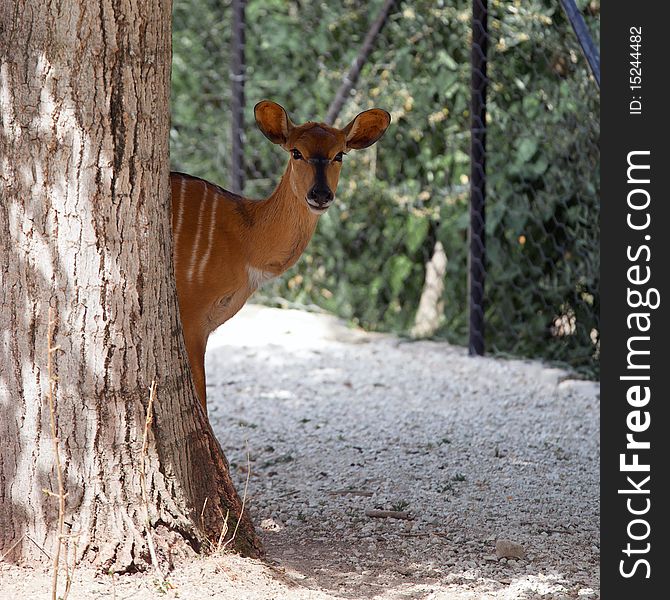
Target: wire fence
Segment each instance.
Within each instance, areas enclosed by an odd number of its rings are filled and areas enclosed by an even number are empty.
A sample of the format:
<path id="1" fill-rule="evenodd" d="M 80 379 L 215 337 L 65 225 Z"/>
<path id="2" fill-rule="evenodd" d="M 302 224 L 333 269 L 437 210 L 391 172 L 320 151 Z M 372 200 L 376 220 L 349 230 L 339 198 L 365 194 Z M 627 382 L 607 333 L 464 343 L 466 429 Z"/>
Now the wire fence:
<path id="1" fill-rule="evenodd" d="M 537 356 L 568 364 L 593 376 L 599 373 L 599 91 L 567 18 L 558 8 L 551 14 L 539 12 L 524 19 L 525 4 L 515 11 L 494 2 L 490 14 L 490 103 L 493 117 L 488 126 L 489 191 L 488 201 L 488 268 L 486 303 L 487 342 L 492 351 L 524 356 Z M 527 63 L 530 68 L 526 78 L 510 77 L 500 53 L 509 61 Z M 584 12 L 594 26 L 596 22 L 597 7 L 591 3 Z M 551 18 L 553 27 L 544 26 Z"/>
<path id="2" fill-rule="evenodd" d="M 255 297 L 268 303 L 326 309 L 368 329 L 390 331 L 409 336 L 447 339 L 478 352 L 544 358 L 596 377 L 599 372 L 599 94 L 559 0 L 488 1 L 486 29 L 473 26 L 473 1 L 422 0 L 402 2 L 345 0 L 340 8 L 325 11 L 319 3 L 246 1 L 244 86 L 246 127 L 241 134 L 244 168 L 244 194 L 261 198 L 272 191 L 288 158 L 265 139 L 252 125 L 252 106 L 263 97 L 283 104 L 295 122 L 323 120 L 369 38 L 370 29 L 384 17 L 355 83 L 345 95 L 335 125 L 342 127 L 360 111 L 377 106 L 391 111 L 392 126 L 377 146 L 347 155 L 335 205 L 322 217 L 313 240 L 298 265 Z M 231 188 L 231 85 L 226 75 L 231 58 L 231 5 L 213 0 L 175 1 L 172 154 L 174 167 Z M 476 348 L 470 342 L 470 284 L 485 272 L 486 282 L 476 303 L 484 333 Z M 472 59 L 488 57 L 487 70 L 478 80 L 488 88 L 480 106 L 471 105 Z M 597 45 L 599 34 L 599 1 L 578 5 Z M 486 204 L 486 217 L 470 228 L 471 184 Z M 479 117 L 481 138 L 471 138 L 471 119 Z M 486 163 L 486 181 L 477 181 L 482 161 Z"/>

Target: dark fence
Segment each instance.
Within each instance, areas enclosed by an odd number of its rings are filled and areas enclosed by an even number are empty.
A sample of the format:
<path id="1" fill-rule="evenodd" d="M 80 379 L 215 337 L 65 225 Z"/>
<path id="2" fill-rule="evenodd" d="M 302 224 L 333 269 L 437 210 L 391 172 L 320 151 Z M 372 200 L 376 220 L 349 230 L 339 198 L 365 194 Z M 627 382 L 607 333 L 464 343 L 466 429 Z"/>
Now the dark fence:
<path id="1" fill-rule="evenodd" d="M 486 115 L 488 47 L 488 0 L 473 0 L 471 55 L 471 130 L 470 206 L 469 305 L 470 322 L 469 327 L 469 351 L 471 355 L 483 355 L 485 347 L 485 323 L 484 308 L 486 269 L 486 232 L 485 228 L 486 188 Z"/>
<path id="2" fill-rule="evenodd" d="M 599 90 L 565 15 L 553 14 L 560 27 L 548 28 L 542 26 L 548 15 L 537 12 L 523 31 L 513 25 L 525 8 L 492 3 L 488 36 L 490 47 L 489 64 L 492 116 L 487 128 L 488 138 L 488 254 L 485 302 L 486 342 L 492 352 L 526 356 L 538 356 L 565 363 L 594 375 L 598 374 L 599 330 Z M 507 60 L 529 64 L 526 78 L 510 77 L 498 53 L 502 49 Z M 485 31 L 474 14 L 473 32 Z"/>
<path id="3" fill-rule="evenodd" d="M 348 0 L 325 11 L 319 3 L 245 1 L 246 18 L 235 19 L 246 27 L 245 71 L 231 69 L 244 84 L 246 127 L 243 132 L 244 194 L 257 198 L 271 192 L 286 162 L 286 155 L 264 139 L 252 124 L 252 106 L 264 97 L 283 103 L 295 122 L 324 119 L 335 98 L 343 99 L 335 125 L 342 126 L 361 111 L 376 105 L 390 111 L 394 122 L 380 144 L 346 157 L 336 203 L 322 219 L 302 262 L 256 297 L 280 305 L 324 308 L 366 328 L 448 340 L 487 353 L 541 358 L 599 376 L 599 93 L 572 27 L 558 0 L 526 0 L 519 2 L 417 0 L 410 2 Z M 231 188 L 231 107 L 236 107 L 227 73 L 232 57 L 233 6 L 213 0 L 175 1 L 172 151 L 174 166 Z M 599 32 L 599 2 L 580 2 L 577 9 L 597 47 Z M 357 81 L 342 94 L 343 84 L 355 69 Z M 474 341 L 468 339 L 472 324 L 482 332 Z M 482 91 L 471 105 L 471 84 Z M 476 210 L 486 200 L 486 219 Z M 480 11 L 487 10 L 487 29 Z"/>

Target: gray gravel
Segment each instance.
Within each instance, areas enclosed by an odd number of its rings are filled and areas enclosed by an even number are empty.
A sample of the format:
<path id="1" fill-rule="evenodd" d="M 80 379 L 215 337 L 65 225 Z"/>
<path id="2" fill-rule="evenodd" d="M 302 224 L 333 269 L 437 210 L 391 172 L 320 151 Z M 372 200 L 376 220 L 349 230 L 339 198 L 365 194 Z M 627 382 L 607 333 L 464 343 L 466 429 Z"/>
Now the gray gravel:
<path id="1" fill-rule="evenodd" d="M 242 490 L 250 464 L 248 503 L 276 569 L 290 571 L 300 586 L 346 598 L 599 598 L 599 384 L 573 380 L 566 372 L 533 362 L 469 357 L 464 349 L 439 342 L 415 342 L 350 330 L 330 316 L 249 306 L 214 334 L 207 351 L 209 415 Z M 372 509 L 401 512 L 408 519 L 376 518 L 365 515 Z"/>

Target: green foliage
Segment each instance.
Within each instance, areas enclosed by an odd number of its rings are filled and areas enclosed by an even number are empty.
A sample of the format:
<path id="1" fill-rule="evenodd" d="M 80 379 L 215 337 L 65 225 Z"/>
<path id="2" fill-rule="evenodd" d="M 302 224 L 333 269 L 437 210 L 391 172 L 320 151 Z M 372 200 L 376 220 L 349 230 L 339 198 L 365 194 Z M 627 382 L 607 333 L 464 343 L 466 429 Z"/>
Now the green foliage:
<path id="1" fill-rule="evenodd" d="M 539 355 L 562 361 L 593 375 L 598 370 L 599 292 L 599 97 L 571 29 L 558 3 L 548 2 L 499 3 L 494 10 L 494 53 L 490 75 L 494 89 L 489 107 L 492 117 L 488 129 L 489 209 L 487 228 L 490 274 L 487 283 L 489 343 L 496 350 L 530 356 Z"/>
<path id="2" fill-rule="evenodd" d="M 459 344 L 467 341 L 468 208 L 471 4 L 463 0 L 398 2 L 339 120 L 342 126 L 360 111 L 377 105 L 392 112 L 392 127 L 376 147 L 347 155 L 336 204 L 323 218 L 303 260 L 264 293 L 304 304 L 315 303 L 369 329 L 407 332 L 413 323 L 424 281 L 425 265 L 439 239 L 448 256 L 444 298 L 444 318 L 439 334 Z M 487 180 L 487 347 L 504 353 L 546 357 L 597 374 L 596 338 L 599 327 L 599 157 L 598 94 L 570 27 L 556 0 L 490 1 Z M 266 97 L 285 105 L 295 122 L 322 118 L 380 6 L 382 0 L 329 3 L 280 0 L 249 0 L 247 7 L 247 68 L 246 195 L 267 195 L 277 182 L 287 157 L 254 128 L 252 106 Z M 172 146 L 173 166 L 224 185 L 228 178 L 230 138 L 228 61 L 231 29 L 229 3 L 206 0 L 175 0 Z M 599 2 L 579 2 L 598 43 Z"/>

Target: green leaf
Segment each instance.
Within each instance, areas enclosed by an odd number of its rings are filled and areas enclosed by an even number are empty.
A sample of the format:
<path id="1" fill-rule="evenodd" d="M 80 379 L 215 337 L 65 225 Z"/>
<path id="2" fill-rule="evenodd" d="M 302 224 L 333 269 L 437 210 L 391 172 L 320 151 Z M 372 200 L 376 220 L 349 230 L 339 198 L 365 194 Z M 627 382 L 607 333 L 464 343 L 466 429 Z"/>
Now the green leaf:
<path id="1" fill-rule="evenodd" d="M 517 143 L 516 160 L 517 164 L 523 164 L 529 161 L 534 156 L 537 151 L 538 145 L 538 141 L 533 138 L 523 138 Z"/>
<path id="2" fill-rule="evenodd" d="M 409 254 L 414 254 L 422 245 L 428 233 L 430 224 L 428 219 L 424 216 L 419 216 L 414 214 L 410 214 L 407 219 L 405 244 Z"/>
<path id="3" fill-rule="evenodd" d="M 393 297 L 397 297 L 405 285 L 405 281 L 412 271 L 413 264 L 408 257 L 401 255 L 392 258 L 390 264 L 390 272 L 389 283 Z"/>

